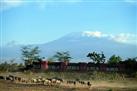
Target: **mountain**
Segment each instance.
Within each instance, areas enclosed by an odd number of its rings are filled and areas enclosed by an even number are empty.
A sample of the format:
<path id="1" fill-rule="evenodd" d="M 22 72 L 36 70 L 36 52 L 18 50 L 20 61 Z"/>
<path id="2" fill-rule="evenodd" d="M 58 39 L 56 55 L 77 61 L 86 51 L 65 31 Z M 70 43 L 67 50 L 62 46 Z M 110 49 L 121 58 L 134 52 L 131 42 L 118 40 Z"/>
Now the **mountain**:
<path id="1" fill-rule="evenodd" d="M 54 55 L 57 51 L 69 51 L 73 59 L 73 61 L 89 61 L 89 60 L 86 56 L 89 52 L 98 51 L 96 52 L 101 52 L 103 51 L 107 58 L 114 54 L 118 55 L 125 59 L 125 58 L 132 57 L 136 57 L 137 55 L 137 45 L 122 43 L 120 43 L 110 39 L 109 37 L 103 37 L 91 36 L 83 35 L 83 33 L 81 32 L 74 32 L 76 33 L 71 33 L 62 37 L 58 39 L 44 44 L 38 44 L 33 46 L 39 46 L 39 47 L 41 51 L 40 55 L 46 57 L 50 57 Z M 21 55 L 20 48 L 21 50 L 21 45 L 19 46 L 16 45 L 16 46 L 9 47 L 5 46 L 6 47 L 1 47 L 0 51 L 2 51 L 1 54 L 0 54 L 3 59 L 8 58 L 19 58 Z"/>

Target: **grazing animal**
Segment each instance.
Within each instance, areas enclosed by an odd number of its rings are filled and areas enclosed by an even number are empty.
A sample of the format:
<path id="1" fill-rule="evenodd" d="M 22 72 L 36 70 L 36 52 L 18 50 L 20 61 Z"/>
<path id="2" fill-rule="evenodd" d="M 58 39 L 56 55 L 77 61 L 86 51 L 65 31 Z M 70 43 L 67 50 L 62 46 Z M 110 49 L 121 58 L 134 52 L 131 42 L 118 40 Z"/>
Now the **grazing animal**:
<path id="1" fill-rule="evenodd" d="M 59 81 L 63 82 L 63 79 L 56 77 L 55 77 L 51 79 L 61 80 Z"/>
<path id="2" fill-rule="evenodd" d="M 0 76 L 0 79 L 5 79 L 5 77 L 4 76 Z"/>
<path id="3" fill-rule="evenodd" d="M 10 77 L 6 76 L 6 78 L 5 76 L 6 80 L 10 80 Z"/>
<path id="4" fill-rule="evenodd" d="M 22 78 L 21 81 L 22 82 L 24 83 L 28 83 L 28 80 L 26 78 Z"/>
<path id="5" fill-rule="evenodd" d="M 33 78 L 31 80 L 32 83 L 37 83 L 37 79 Z"/>
<path id="6" fill-rule="evenodd" d="M 91 83 L 89 82 L 87 82 L 88 87 L 91 87 Z"/>
<path id="7" fill-rule="evenodd" d="M 14 78 L 14 76 L 13 75 L 9 75 L 9 77 Z"/>
<path id="8" fill-rule="evenodd" d="M 13 81 L 15 80 L 13 75 L 9 75 L 10 80 Z"/>
<path id="9" fill-rule="evenodd" d="M 16 82 L 21 82 L 22 80 L 22 78 L 20 77 L 9 75 L 10 80 Z"/>
<path id="10" fill-rule="evenodd" d="M 18 81 L 21 82 L 22 78 L 20 77 L 18 77 Z"/>
<path id="11" fill-rule="evenodd" d="M 20 82 L 26 78 L 16 77 L 16 79 L 19 83 Z"/>
<path id="12" fill-rule="evenodd" d="M 41 78 L 41 82 L 43 85 L 46 79 L 45 78 Z"/>
<path id="13" fill-rule="evenodd" d="M 87 84 L 83 81 L 81 81 L 79 82 L 83 85 Z"/>
<path id="14" fill-rule="evenodd" d="M 61 82 L 60 80 L 56 80 L 56 84 L 58 85 L 62 83 Z"/>
<path id="15" fill-rule="evenodd" d="M 51 81 L 54 85 L 56 83 L 56 79 L 51 79 Z"/>
<path id="16" fill-rule="evenodd" d="M 76 81 L 74 81 L 73 84 L 76 85 Z"/>
<path id="17" fill-rule="evenodd" d="M 52 85 L 60 85 L 63 81 L 63 79 L 57 77 L 53 77 L 55 78 L 49 79 L 51 81 Z"/>
<path id="18" fill-rule="evenodd" d="M 38 78 L 37 81 L 37 83 L 41 83 L 42 82 L 41 78 Z"/>
<path id="19" fill-rule="evenodd" d="M 76 81 L 67 81 L 67 84 L 72 84 L 76 85 Z"/>
<path id="20" fill-rule="evenodd" d="M 45 79 L 44 84 L 45 85 L 46 85 L 50 86 L 51 84 L 51 80 L 49 79 Z"/>
<path id="21" fill-rule="evenodd" d="M 79 80 L 81 79 L 76 79 L 76 83 L 77 82 L 82 85 L 85 85 L 87 83 L 84 81 Z"/>

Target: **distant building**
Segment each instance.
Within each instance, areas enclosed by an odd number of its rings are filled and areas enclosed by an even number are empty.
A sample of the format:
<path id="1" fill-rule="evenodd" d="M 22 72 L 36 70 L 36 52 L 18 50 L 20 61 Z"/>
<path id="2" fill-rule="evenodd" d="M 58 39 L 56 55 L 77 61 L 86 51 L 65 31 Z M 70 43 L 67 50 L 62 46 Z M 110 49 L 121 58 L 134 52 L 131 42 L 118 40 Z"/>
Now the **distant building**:
<path id="1" fill-rule="evenodd" d="M 121 72 L 126 70 L 124 64 L 118 64 L 114 65 L 104 64 L 103 63 L 99 64 L 91 63 L 92 62 L 87 63 L 83 62 L 75 63 L 61 62 L 51 62 L 45 61 L 41 61 L 39 62 L 33 62 L 32 66 L 30 67 L 33 69 L 50 70 L 48 71 L 81 71 L 79 72 L 86 71 L 121 71 Z"/>

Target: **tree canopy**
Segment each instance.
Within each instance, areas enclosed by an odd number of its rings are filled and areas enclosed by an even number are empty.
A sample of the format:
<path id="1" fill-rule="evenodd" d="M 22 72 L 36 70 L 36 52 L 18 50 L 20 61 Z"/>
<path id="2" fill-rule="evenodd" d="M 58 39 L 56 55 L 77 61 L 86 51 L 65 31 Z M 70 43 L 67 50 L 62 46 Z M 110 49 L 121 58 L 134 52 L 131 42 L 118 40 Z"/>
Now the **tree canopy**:
<path id="1" fill-rule="evenodd" d="M 96 64 L 103 63 L 105 62 L 105 54 L 104 56 L 103 52 L 99 53 L 95 52 L 90 52 L 92 53 L 88 53 L 87 57 L 88 57 L 94 61 L 92 62 L 98 63 Z"/>
<path id="2" fill-rule="evenodd" d="M 122 62 L 122 58 L 119 56 L 113 55 L 109 58 L 108 63 L 111 64 L 116 64 L 120 62 L 121 60 Z"/>
<path id="3" fill-rule="evenodd" d="M 69 59 L 73 59 L 72 58 L 69 53 L 68 51 L 66 52 L 56 52 L 56 54 L 54 56 L 58 61 L 63 62 L 69 62 L 71 60 Z"/>
<path id="4" fill-rule="evenodd" d="M 40 58 L 39 53 L 40 52 L 39 47 L 35 46 L 37 47 L 28 46 L 24 46 L 24 48 L 23 46 L 21 50 L 22 54 L 22 58 L 25 63 L 25 65 L 29 65 L 33 63 L 35 61 L 39 61 Z"/>

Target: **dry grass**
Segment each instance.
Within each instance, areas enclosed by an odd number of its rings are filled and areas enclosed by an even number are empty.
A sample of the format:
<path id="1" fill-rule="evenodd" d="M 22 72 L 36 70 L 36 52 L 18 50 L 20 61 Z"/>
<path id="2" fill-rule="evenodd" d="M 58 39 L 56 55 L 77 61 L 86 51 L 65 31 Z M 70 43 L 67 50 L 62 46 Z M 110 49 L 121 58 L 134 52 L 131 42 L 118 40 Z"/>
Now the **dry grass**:
<path id="1" fill-rule="evenodd" d="M 87 88 L 80 88 L 76 87 L 78 88 L 70 87 L 51 87 L 40 85 L 30 85 L 18 84 L 14 84 L 10 82 L 0 81 L 0 91 L 137 91 L 137 88 L 122 88 L 116 87 L 118 88 L 114 87 L 116 88 L 112 87 L 102 87 L 104 86 L 98 87 L 94 87 L 96 86 L 89 88 L 91 89 Z"/>
<path id="2" fill-rule="evenodd" d="M 68 85 L 65 83 L 64 83 L 60 86 L 50 86 L 52 87 L 41 85 L 36 85 L 18 84 L 12 83 L 8 81 L 6 81 L 0 80 L 0 91 L 137 91 L 137 80 L 135 79 L 128 79 L 124 80 L 105 80 L 107 81 L 103 80 L 90 80 L 92 83 L 92 87 L 90 88 L 86 87 L 88 86 L 83 86 L 79 84 L 75 85 L 77 86 L 72 85 Z M 33 78 L 40 76 L 44 77 L 48 77 L 50 76 L 45 74 L 46 73 L 0 73 L 0 75 L 8 75 L 10 74 L 22 77 L 30 78 L 35 77 Z M 57 75 L 53 73 L 52 73 L 50 75 L 55 76 Z M 67 80 L 66 78 L 65 82 Z M 72 79 L 74 79 L 73 77 Z"/>

